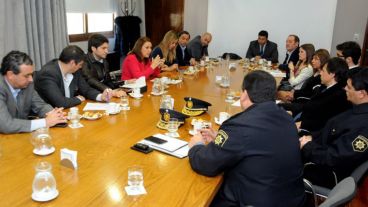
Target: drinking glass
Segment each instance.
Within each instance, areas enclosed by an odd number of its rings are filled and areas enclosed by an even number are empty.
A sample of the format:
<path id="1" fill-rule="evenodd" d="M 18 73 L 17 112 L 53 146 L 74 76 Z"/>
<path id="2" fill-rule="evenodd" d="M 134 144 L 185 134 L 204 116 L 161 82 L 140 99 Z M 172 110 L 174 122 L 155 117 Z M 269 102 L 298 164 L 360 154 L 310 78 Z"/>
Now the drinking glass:
<path id="1" fill-rule="evenodd" d="M 169 133 L 168 134 L 169 136 L 174 137 L 175 137 L 176 133 L 176 132 L 178 129 L 178 119 L 176 118 L 170 118 L 169 123 L 168 121 L 167 129 Z"/>
<path id="2" fill-rule="evenodd" d="M 122 96 L 121 99 L 120 103 L 121 105 L 121 109 L 124 110 L 128 110 L 129 108 L 129 100 L 128 96 L 124 95 L 126 96 Z"/>
<path id="3" fill-rule="evenodd" d="M 78 113 L 72 113 L 68 112 L 70 113 L 69 115 L 72 127 L 77 127 L 79 126 L 80 116 Z"/>
<path id="4" fill-rule="evenodd" d="M 37 201 L 45 201 L 50 200 L 54 198 L 58 195 L 58 192 L 56 188 L 56 182 L 51 170 L 52 168 L 51 164 L 45 161 L 41 161 L 36 165 L 35 169 L 36 173 L 33 181 L 32 188 L 33 192 L 32 194 L 32 198 Z"/>
<path id="5" fill-rule="evenodd" d="M 143 186 L 143 171 L 142 167 L 138 166 L 132 166 L 128 168 L 128 185 L 132 187 L 132 188 L 136 190 L 140 187 L 138 186 Z"/>
<path id="6" fill-rule="evenodd" d="M 161 101 L 160 108 L 167 109 L 173 109 L 172 99 L 170 95 L 163 95 L 161 99 Z"/>

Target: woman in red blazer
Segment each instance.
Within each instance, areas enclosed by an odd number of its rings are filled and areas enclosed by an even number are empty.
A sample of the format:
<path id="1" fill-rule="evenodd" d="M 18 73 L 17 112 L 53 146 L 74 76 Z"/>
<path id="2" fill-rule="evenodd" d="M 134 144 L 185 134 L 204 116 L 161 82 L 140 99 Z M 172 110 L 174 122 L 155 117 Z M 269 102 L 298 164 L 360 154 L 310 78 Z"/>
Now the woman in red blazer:
<path id="1" fill-rule="evenodd" d="M 152 49 L 152 44 L 148 37 L 140 37 L 136 42 L 132 50 L 128 54 L 123 63 L 122 68 L 122 74 L 121 79 L 124 80 L 136 79 L 142 76 L 145 76 L 147 80 L 158 76 L 160 72 L 160 68 L 159 67 L 163 64 L 164 60 L 159 57 L 158 55 L 150 61 L 149 55 L 150 56 Z"/>

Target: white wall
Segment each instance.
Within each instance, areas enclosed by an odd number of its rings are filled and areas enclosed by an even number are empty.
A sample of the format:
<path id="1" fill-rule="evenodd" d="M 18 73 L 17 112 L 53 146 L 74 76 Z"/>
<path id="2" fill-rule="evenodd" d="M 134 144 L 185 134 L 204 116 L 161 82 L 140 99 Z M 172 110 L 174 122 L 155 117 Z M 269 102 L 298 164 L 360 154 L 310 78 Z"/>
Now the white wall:
<path id="1" fill-rule="evenodd" d="M 332 49 L 331 47 L 332 54 L 336 54 L 336 45 L 346 41 L 356 41 L 362 46 L 363 44 L 368 14 L 368 0 L 348 0 L 350 1 L 342 0 L 338 0 L 336 12 L 334 31 L 334 35 L 332 41 Z M 354 38 L 354 34 L 358 35 L 357 39 Z"/>
<path id="2" fill-rule="evenodd" d="M 207 26 L 208 4 L 208 0 L 185 0 L 184 9 L 184 23 L 183 28 L 190 33 L 192 38 L 203 33 L 207 31 Z"/>
<path id="3" fill-rule="evenodd" d="M 279 61 L 283 61 L 286 52 L 285 45 L 285 41 L 288 35 L 294 33 L 300 37 L 302 43 L 313 43 L 316 48 L 324 48 L 330 51 L 333 33 L 333 29 L 337 0 L 276 0 L 225 0 L 208 0 L 208 31 L 213 34 L 213 39 L 209 47 L 209 52 L 210 56 L 217 56 L 221 55 L 225 52 L 233 52 L 244 57 L 250 41 L 257 39 L 258 32 L 263 29 L 269 31 L 269 40 L 277 43 L 279 52 Z"/>

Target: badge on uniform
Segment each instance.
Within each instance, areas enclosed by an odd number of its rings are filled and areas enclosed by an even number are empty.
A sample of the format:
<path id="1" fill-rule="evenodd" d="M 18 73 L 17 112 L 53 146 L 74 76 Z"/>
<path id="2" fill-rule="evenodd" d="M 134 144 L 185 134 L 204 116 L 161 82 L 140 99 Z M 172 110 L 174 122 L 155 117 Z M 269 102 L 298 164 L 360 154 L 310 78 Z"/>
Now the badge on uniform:
<path id="1" fill-rule="evenodd" d="M 184 100 L 186 101 L 185 105 L 182 110 L 182 113 L 187 115 L 190 116 L 197 116 L 203 113 L 209 109 L 207 108 L 213 104 L 211 104 L 202 100 L 190 97 L 185 97 Z"/>
<path id="2" fill-rule="evenodd" d="M 165 109 L 161 108 L 160 111 L 161 116 L 159 121 L 157 122 L 156 126 L 161 129 L 167 129 L 167 126 L 169 122 L 170 118 L 177 118 L 180 125 L 179 126 L 185 122 L 185 119 L 189 117 L 190 116 L 181 113 L 174 110 L 169 109 Z"/>
<path id="3" fill-rule="evenodd" d="M 224 145 L 228 138 L 228 136 L 226 132 L 222 130 L 219 130 L 214 142 L 217 145 L 221 147 Z"/>
<path id="4" fill-rule="evenodd" d="M 353 150 L 356 152 L 364 152 L 368 147 L 368 139 L 362 135 L 360 135 L 354 139 L 352 143 Z"/>

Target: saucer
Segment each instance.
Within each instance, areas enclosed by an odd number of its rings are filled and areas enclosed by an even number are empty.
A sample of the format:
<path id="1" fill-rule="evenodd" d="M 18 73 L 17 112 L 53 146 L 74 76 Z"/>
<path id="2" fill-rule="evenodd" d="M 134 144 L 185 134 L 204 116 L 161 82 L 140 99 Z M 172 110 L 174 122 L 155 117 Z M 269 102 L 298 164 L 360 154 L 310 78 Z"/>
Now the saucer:
<path id="1" fill-rule="evenodd" d="M 167 133 L 165 133 L 165 135 L 171 137 L 176 138 L 180 138 L 180 137 L 179 133 L 175 132 L 175 134 Z"/>
<path id="2" fill-rule="evenodd" d="M 155 96 L 159 96 L 164 94 L 168 92 L 166 91 L 165 91 L 158 93 L 154 93 L 152 90 L 151 94 Z"/>
<path id="3" fill-rule="evenodd" d="M 144 94 L 137 94 L 129 93 L 130 96 L 134 98 L 138 99 L 144 96 L 142 95 Z"/>
<path id="4" fill-rule="evenodd" d="M 231 84 L 226 84 L 226 85 L 222 83 L 220 83 L 220 86 L 224 88 L 228 88 L 230 85 Z"/>
<path id="5" fill-rule="evenodd" d="M 32 196 L 31 196 L 33 200 L 41 202 L 44 202 L 52 200 L 56 198 L 59 194 L 58 190 L 54 190 L 56 191 L 51 195 L 48 197 L 37 196 L 37 194 L 33 193 L 32 192 Z"/>
<path id="6" fill-rule="evenodd" d="M 112 112 L 108 111 L 107 113 L 110 115 L 115 115 L 120 113 L 120 110 L 117 110 Z"/>
<path id="7" fill-rule="evenodd" d="M 55 148 L 53 147 L 49 148 L 51 149 L 42 150 L 34 149 L 33 152 L 34 154 L 42 156 L 48 155 L 54 152 L 55 150 Z"/>

